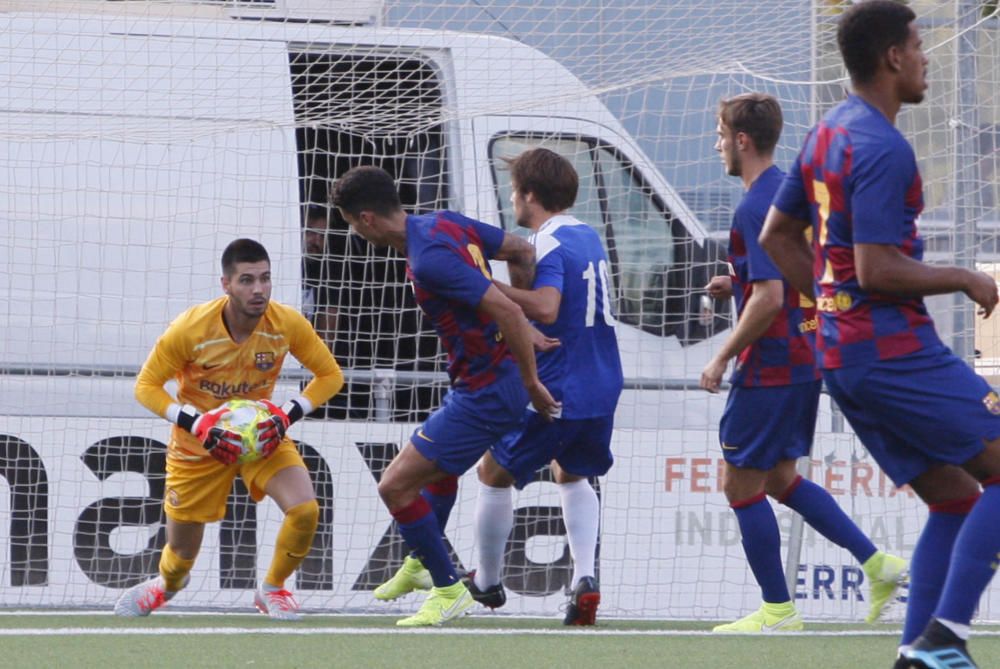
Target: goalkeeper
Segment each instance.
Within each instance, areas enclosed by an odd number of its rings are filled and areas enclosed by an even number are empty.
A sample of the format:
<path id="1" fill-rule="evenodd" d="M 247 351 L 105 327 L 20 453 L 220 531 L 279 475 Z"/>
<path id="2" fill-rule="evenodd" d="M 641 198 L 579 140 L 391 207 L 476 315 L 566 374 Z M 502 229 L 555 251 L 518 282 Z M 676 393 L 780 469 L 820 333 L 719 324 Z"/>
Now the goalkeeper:
<path id="1" fill-rule="evenodd" d="M 121 595 L 114 610 L 118 616 L 145 617 L 174 597 L 187 583 L 202 542 L 205 524 L 224 518 L 227 498 L 235 476 L 239 473 L 255 502 L 269 495 L 284 513 L 270 569 L 255 594 L 255 607 L 275 620 L 298 620 L 298 604 L 283 584 L 308 553 L 318 523 L 319 509 L 311 480 L 299 452 L 285 434 L 289 426 L 337 393 L 343 385 L 343 375 L 332 354 L 306 319 L 291 307 L 271 302 L 270 258 L 262 245 L 250 239 L 236 239 L 223 252 L 221 285 L 226 296 L 192 307 L 175 319 L 157 342 L 137 377 L 135 395 L 142 405 L 175 424 L 168 447 L 164 509 L 167 520 L 167 542 L 162 551 L 158 576 L 131 588 Z M 272 417 L 257 426 L 261 459 L 240 465 L 236 461 L 242 449 L 241 437 L 217 424 L 225 411 L 219 405 L 236 398 L 260 401 L 268 407 Z M 290 353 L 316 375 L 299 396 L 278 407 L 269 401 L 286 354 Z M 178 381 L 177 402 L 165 391 L 164 384 L 175 377 Z"/>

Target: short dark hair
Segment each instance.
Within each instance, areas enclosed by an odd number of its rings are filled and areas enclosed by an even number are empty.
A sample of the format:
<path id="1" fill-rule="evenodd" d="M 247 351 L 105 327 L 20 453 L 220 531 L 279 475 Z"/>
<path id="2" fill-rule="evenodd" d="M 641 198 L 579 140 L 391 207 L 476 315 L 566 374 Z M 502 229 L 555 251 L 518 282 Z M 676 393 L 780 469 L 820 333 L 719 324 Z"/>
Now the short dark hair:
<path id="1" fill-rule="evenodd" d="M 722 125 L 733 133 L 742 132 L 750 137 L 759 153 L 767 155 L 772 154 L 780 136 L 783 125 L 783 117 L 779 102 L 772 96 L 760 93 L 748 93 L 721 100 L 719 104 L 719 118 Z"/>
<path id="2" fill-rule="evenodd" d="M 270 263 L 269 255 L 263 245 L 253 239 L 241 238 L 233 241 L 225 248 L 221 259 L 222 271 L 225 276 L 231 276 L 235 269 L 236 264 L 241 262 L 252 263 L 263 261 Z"/>
<path id="3" fill-rule="evenodd" d="M 327 208 L 313 205 L 312 205 L 307 208 L 305 218 L 306 222 L 321 219 L 325 221 L 329 218 Z"/>
<path id="4" fill-rule="evenodd" d="M 335 181 L 331 193 L 332 204 L 355 217 L 365 210 L 372 211 L 379 215 L 385 216 L 400 211 L 402 207 L 397 188 L 392 177 L 383 169 L 372 166 L 353 167 Z"/>
<path id="5" fill-rule="evenodd" d="M 868 0 L 851 6 L 840 18 L 837 33 L 838 46 L 844 63 L 853 82 L 862 84 L 871 81 L 877 72 L 881 58 L 891 47 L 903 45 L 909 36 L 909 24 L 916 19 L 916 14 L 909 7 L 894 0 Z"/>
<path id="6" fill-rule="evenodd" d="M 557 212 L 570 208 L 575 203 L 579 187 L 579 176 L 568 159 L 546 148 L 538 147 L 526 151 L 513 158 L 505 160 L 510 170 L 513 186 L 523 194 L 532 193 L 546 211 Z"/>

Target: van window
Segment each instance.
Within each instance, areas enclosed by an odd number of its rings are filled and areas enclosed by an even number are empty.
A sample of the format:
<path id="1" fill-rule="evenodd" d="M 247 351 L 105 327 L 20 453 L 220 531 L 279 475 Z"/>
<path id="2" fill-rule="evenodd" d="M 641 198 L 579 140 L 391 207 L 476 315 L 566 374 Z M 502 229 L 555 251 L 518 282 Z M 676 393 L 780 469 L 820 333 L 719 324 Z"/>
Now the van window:
<path id="1" fill-rule="evenodd" d="M 568 158 L 578 173 L 580 184 L 576 203 L 569 212 L 580 220 L 589 224 L 604 238 L 605 227 L 604 216 L 601 209 L 594 163 L 591 146 L 584 141 L 573 139 L 550 139 L 538 141 L 511 136 L 498 138 L 492 143 L 491 159 L 502 210 L 503 225 L 506 230 L 527 235 L 527 231 L 518 229 L 513 217 L 511 202 L 512 189 L 509 172 L 504 161 L 505 158 L 513 158 L 529 149 L 541 146 Z"/>
<path id="2" fill-rule="evenodd" d="M 496 183 L 502 223 L 506 230 L 516 229 L 510 197 L 510 173 L 502 159 L 513 157 L 530 148 L 545 147 L 562 155 L 572 162 L 580 178 L 580 188 L 576 204 L 569 212 L 595 229 L 601 237 L 612 265 L 612 289 L 619 320 L 658 334 L 668 334 L 667 280 L 675 261 L 674 221 L 672 216 L 660 207 L 629 162 L 593 138 L 520 135 L 502 135 L 494 138 L 490 146 L 490 156 Z"/>
<path id="3" fill-rule="evenodd" d="M 403 206 L 409 213 L 424 213 L 448 207 L 449 189 L 444 125 L 426 122 L 438 117 L 442 106 L 442 86 L 434 65 L 411 54 L 352 53 L 336 46 L 309 44 L 290 48 L 290 67 L 296 128 L 302 224 L 314 230 L 325 215 L 328 230 L 321 257 L 303 252 L 304 310 L 308 311 L 343 368 L 351 371 L 381 369 L 408 371 L 442 371 L 445 361 L 436 336 L 422 318 L 405 275 L 405 260 L 389 249 L 378 249 L 349 233 L 349 227 L 329 205 L 329 189 L 335 179 L 354 166 L 375 164 L 396 177 Z M 323 412 L 326 417 L 420 421 L 427 417 L 427 408 L 439 406 L 442 387 L 431 385 L 398 385 L 391 398 L 392 412 L 390 416 L 377 415 L 375 394 L 382 392 L 366 382 L 351 381 Z"/>

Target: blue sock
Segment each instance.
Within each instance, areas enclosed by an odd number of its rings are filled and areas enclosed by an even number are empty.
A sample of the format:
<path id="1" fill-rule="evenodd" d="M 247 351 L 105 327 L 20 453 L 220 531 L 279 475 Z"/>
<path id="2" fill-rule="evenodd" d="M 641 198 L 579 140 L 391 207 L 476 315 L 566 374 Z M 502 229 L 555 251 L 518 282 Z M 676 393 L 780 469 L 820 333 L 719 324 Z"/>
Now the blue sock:
<path id="1" fill-rule="evenodd" d="M 947 576 L 939 601 L 933 615 L 937 618 L 963 624 L 969 624 L 982 594 L 988 586 L 996 571 L 998 555 L 1000 551 L 1000 481 L 990 485 L 986 485 L 980 498 L 967 516 L 955 541 Z"/>
<path id="2" fill-rule="evenodd" d="M 457 497 L 458 478 L 453 475 L 439 481 L 428 485 L 421 490 L 421 494 L 428 502 L 437 518 L 439 526 L 443 534 Z"/>
<path id="3" fill-rule="evenodd" d="M 768 603 L 782 603 L 790 601 L 780 554 L 781 543 L 778 525 L 774 513 L 764 494 L 764 492 L 754 497 L 731 504 L 737 518 L 741 533 L 743 547 L 752 572 L 761 588 L 763 602 Z"/>
<path id="4" fill-rule="evenodd" d="M 457 491 L 458 477 L 450 476 L 440 481 L 429 485 L 422 489 L 420 494 L 428 503 L 437 519 L 439 527 L 443 536 L 453 507 L 457 497 Z M 411 551 L 410 556 L 417 557 L 416 551 Z"/>
<path id="5" fill-rule="evenodd" d="M 822 487 L 805 478 L 798 477 L 779 501 L 801 515 L 807 523 L 832 542 L 848 550 L 861 565 L 878 551 L 871 541 L 839 506 L 830 494 Z"/>
<path id="6" fill-rule="evenodd" d="M 415 501 L 402 509 L 392 512 L 393 517 L 397 520 L 400 533 L 415 555 L 430 572 L 435 587 L 445 587 L 458 582 L 458 577 L 446 548 L 436 516 L 425 498 L 418 496 Z"/>
<path id="7" fill-rule="evenodd" d="M 910 565 L 910 580 L 907 597 L 907 606 L 901 641 L 903 645 L 910 644 L 923 632 L 939 599 L 947 573 L 953 546 L 968 512 L 967 508 L 951 505 L 931 505 L 927 521 L 912 554 Z"/>

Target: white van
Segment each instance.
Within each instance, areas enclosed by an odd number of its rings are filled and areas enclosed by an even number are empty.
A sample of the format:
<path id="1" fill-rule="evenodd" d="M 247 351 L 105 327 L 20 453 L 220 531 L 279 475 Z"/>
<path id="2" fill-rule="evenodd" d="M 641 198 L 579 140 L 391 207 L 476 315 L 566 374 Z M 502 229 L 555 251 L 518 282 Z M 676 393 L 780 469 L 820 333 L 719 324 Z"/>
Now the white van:
<path id="1" fill-rule="evenodd" d="M 301 260 L 300 225 L 307 207 L 324 207 L 329 183 L 353 164 L 378 164 L 397 176 L 408 211 L 449 208 L 512 230 L 508 180 L 499 160 L 542 142 L 572 159 L 582 179 L 576 214 L 601 232 L 610 254 L 626 377 L 656 383 L 696 378 L 707 353 L 698 343 L 726 327 L 728 305 L 705 305 L 698 290 L 720 266 L 720 249 L 605 106 L 562 66 L 536 51 L 506 39 L 453 33 L 291 22 L 287 18 L 361 18 L 377 13 L 377 4 L 297 2 L 308 14 L 294 17 L 294 5 L 249 3 L 239 11 L 216 6 L 125 2 L 0 2 L 2 31 L 3 139 L 9 163 L 0 185 L 9 198 L 5 213 L 11 271 L 9 322 L 23 334 L 3 342 L 3 361 L 40 370 L 55 366 L 77 369 L 134 369 L 165 322 L 192 302 L 215 296 L 218 250 L 235 235 L 257 236 L 273 251 L 281 301 L 297 303 Z M 343 223 L 334 219 L 328 270 L 342 287 L 330 294 L 341 317 L 337 355 L 352 370 L 441 370 L 436 341 L 421 323 L 401 272 L 401 260 L 348 239 Z M 714 415 L 676 411 L 632 411 L 619 422 L 652 427 L 711 427 Z M 433 398 L 397 396 L 389 415 L 411 419 Z M 350 416 L 368 419 L 375 414 L 368 387 L 352 394 Z M 140 412 L 128 399 L 112 394 L 114 412 Z M 250 10 L 278 12 L 283 21 L 250 20 Z M 637 398 L 626 397 L 622 407 L 638 406 Z"/>
<path id="2" fill-rule="evenodd" d="M 557 62 L 515 41 L 477 35 L 378 27 L 378 4 L 306 1 L 268 2 L 180 4 L 0 0 L 0 193 L 0 304 L 0 473 L 9 483 L 11 532 L 0 553 L 0 605 L 106 605 L 120 589 L 152 573 L 163 534 L 159 521 L 165 423 L 142 409 L 132 397 L 133 376 L 168 321 L 189 306 L 219 295 L 220 250 L 236 236 L 256 237 L 271 251 L 276 300 L 299 305 L 302 288 L 302 226 L 307 210 L 325 207 L 328 184 L 351 165 L 378 164 L 398 177 L 405 207 L 413 213 L 448 208 L 512 230 L 508 180 L 500 158 L 542 143 L 570 157 L 582 178 L 577 216 L 599 229 L 610 253 L 625 376 L 635 386 L 624 395 L 618 425 L 634 430 L 620 440 L 621 503 L 607 510 L 605 554 L 648 561 L 675 554 L 670 533 L 642 529 L 664 490 L 662 448 L 703 453 L 710 448 L 722 399 L 679 389 L 697 378 L 715 337 L 728 326 L 728 305 L 703 305 L 700 288 L 724 268 L 721 250 L 602 102 Z M 398 257 L 361 243 L 333 218 L 328 264 L 340 320 L 334 348 L 354 382 L 351 404 L 332 407 L 328 419 L 295 426 L 313 466 L 324 507 L 323 526 L 296 587 L 323 594 L 304 604 L 318 608 L 367 608 L 370 588 L 388 575 L 403 549 L 374 493 L 374 481 L 410 428 L 437 403 L 441 362 L 436 340 L 418 318 Z M 520 538 L 509 561 L 508 589 L 538 598 L 510 608 L 527 612 L 554 611 L 568 576 L 568 558 L 552 491 L 547 491 L 518 519 Z M 243 590 L 255 582 L 257 541 L 270 542 L 273 521 L 256 533 L 258 512 L 238 489 L 229 518 L 205 546 L 200 588 L 178 606 L 246 604 Z M 682 616 L 692 598 L 658 577 L 643 588 L 649 601 L 638 607 L 634 589 L 609 589 L 608 608 L 655 614 L 661 605 Z M 470 499 L 455 509 L 459 552 L 468 560 Z M 692 553 L 687 573 L 696 575 L 701 557 Z"/>

